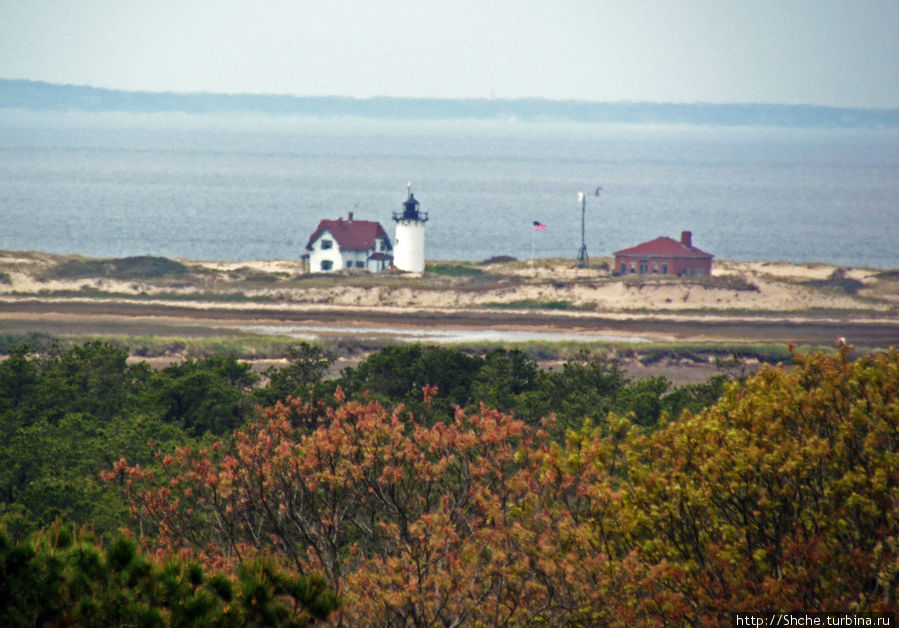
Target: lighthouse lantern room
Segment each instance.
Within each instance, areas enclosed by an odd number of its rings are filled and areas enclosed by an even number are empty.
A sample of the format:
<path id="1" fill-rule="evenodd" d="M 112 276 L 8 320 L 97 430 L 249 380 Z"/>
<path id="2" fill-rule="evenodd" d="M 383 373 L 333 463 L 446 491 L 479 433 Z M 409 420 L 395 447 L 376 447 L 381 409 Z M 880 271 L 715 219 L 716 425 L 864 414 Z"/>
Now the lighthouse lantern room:
<path id="1" fill-rule="evenodd" d="M 428 219 L 428 214 L 419 210 L 419 201 L 415 199 L 409 182 L 407 187 L 408 197 L 403 204 L 403 211 L 393 213 L 393 219 L 396 224 L 394 244 L 394 264 L 398 269 L 409 272 L 422 273 L 425 267 L 424 249 L 425 237 L 425 223 Z"/>

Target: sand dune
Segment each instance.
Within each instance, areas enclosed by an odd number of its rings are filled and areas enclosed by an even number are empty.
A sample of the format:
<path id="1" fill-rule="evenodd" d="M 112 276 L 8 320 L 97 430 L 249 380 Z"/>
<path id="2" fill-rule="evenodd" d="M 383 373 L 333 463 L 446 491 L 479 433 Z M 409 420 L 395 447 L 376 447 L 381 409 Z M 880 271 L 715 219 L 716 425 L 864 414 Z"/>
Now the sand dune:
<path id="1" fill-rule="evenodd" d="M 307 275 L 300 261 L 278 260 L 233 263 L 229 262 L 150 259 L 97 260 L 37 253 L 0 252 L 0 318 L 16 319 L 15 306 L 27 302 L 32 316 L 56 310 L 49 303 L 90 304 L 83 313 L 96 317 L 103 313 L 160 311 L 163 316 L 196 318 L 214 309 L 217 317 L 284 319 L 338 320 L 342 326 L 357 321 L 408 320 L 410 326 L 425 318 L 430 326 L 454 319 L 461 326 L 513 327 L 517 325 L 560 327 L 607 325 L 617 334 L 629 328 L 616 322 L 647 320 L 687 324 L 750 321 L 757 327 L 766 320 L 795 325 L 805 321 L 830 325 L 827 335 L 844 323 L 879 323 L 878 342 L 889 338 L 894 327 L 899 345 L 899 273 L 864 269 L 846 269 L 824 264 L 716 261 L 712 277 L 610 276 L 606 260 L 595 260 L 589 269 L 574 268 L 571 260 L 538 260 L 534 263 L 514 262 L 482 266 L 457 262 L 443 262 L 421 275 L 352 273 L 328 275 Z M 701 334 L 702 326 L 690 327 L 692 334 Z"/>
<path id="2" fill-rule="evenodd" d="M 861 314 L 895 315 L 893 308 L 899 294 L 899 279 L 894 274 L 868 269 L 839 269 L 833 265 L 718 261 L 710 278 L 677 278 L 653 276 L 612 277 L 598 265 L 587 269 L 573 268 L 570 260 L 538 260 L 534 266 L 527 263 L 496 264 L 477 268 L 484 275 L 463 279 L 450 279 L 426 272 L 423 277 L 369 276 L 362 282 L 359 276 L 319 276 L 310 281 L 299 261 L 204 262 L 181 261 L 193 271 L 185 276 L 122 279 L 115 276 L 61 277 L 53 274 L 53 268 L 70 257 L 44 254 L 0 252 L 0 297 L 35 295 L 109 295 L 186 298 L 198 294 L 221 294 L 223 303 L 236 296 L 298 304 L 376 307 L 464 308 L 519 304 L 529 308 L 551 303 L 559 307 L 606 312 L 652 311 L 656 312 L 719 311 L 799 312 L 818 309 L 856 311 Z M 836 272 L 855 283 L 849 286 L 826 283 Z"/>

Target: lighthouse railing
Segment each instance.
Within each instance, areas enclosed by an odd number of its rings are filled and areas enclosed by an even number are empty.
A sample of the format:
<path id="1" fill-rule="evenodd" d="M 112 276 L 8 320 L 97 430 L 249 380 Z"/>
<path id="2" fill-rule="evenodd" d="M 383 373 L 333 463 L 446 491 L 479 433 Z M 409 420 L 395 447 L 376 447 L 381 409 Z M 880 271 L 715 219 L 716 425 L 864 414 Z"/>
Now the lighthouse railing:
<path id="1" fill-rule="evenodd" d="M 428 213 L 421 211 L 416 211 L 414 216 L 407 215 L 407 212 L 403 211 L 398 212 L 393 212 L 392 219 L 397 222 L 404 220 L 417 220 L 421 222 L 424 222 L 428 221 Z"/>

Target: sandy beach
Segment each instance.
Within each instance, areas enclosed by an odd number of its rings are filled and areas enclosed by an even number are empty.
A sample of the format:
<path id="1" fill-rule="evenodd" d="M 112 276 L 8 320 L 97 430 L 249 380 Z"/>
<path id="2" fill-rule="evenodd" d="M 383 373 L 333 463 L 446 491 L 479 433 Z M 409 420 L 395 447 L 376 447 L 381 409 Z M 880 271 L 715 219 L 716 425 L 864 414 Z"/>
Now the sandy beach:
<path id="1" fill-rule="evenodd" d="M 689 342 L 736 341 L 831 346 L 841 337 L 860 347 L 883 348 L 899 344 L 899 272 L 815 264 L 716 261 L 712 277 L 614 276 L 608 272 L 608 260 L 593 260 L 589 268 L 575 268 L 571 260 L 516 261 L 488 264 L 432 261 L 423 275 L 342 273 L 319 275 L 306 273 L 301 261 L 260 261 L 235 263 L 147 258 L 101 260 L 28 252 L 0 252 L 0 333 L 42 332 L 73 335 L 96 334 L 193 335 L 238 333 L 286 335 L 301 338 L 359 336 L 428 341 L 443 334 L 451 342 L 463 342 L 466 337 L 506 343 L 532 339 Z"/>

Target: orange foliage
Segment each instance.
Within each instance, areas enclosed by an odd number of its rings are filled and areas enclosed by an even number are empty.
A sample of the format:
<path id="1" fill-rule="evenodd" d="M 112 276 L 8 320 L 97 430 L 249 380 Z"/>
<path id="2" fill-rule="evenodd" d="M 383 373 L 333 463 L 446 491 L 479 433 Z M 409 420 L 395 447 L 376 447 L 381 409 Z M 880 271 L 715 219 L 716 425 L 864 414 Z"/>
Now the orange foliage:
<path id="1" fill-rule="evenodd" d="M 899 574 L 899 355 L 895 351 L 850 361 L 847 346 L 835 356 L 796 355 L 796 368 L 767 368 L 742 385 L 734 385 L 715 408 L 666 422 L 651 434 L 614 415 L 602 431 L 587 425 L 559 445 L 544 432 L 484 406 L 470 415 L 458 409 L 452 422 L 428 427 L 405 422 L 378 404 L 341 401 L 313 431 L 295 431 L 288 419 L 299 410 L 279 405 L 234 435 L 234 444 L 199 453 L 181 449 L 166 457 L 154 475 L 118 464 L 108 478 L 120 477 L 141 520 L 159 528 L 158 544 L 169 551 L 188 550 L 210 562 L 227 563 L 269 551 L 298 571 L 324 573 L 343 598 L 342 621 L 352 625 L 656 625 L 667 622 L 717 626 L 735 610 L 896 610 Z"/>

